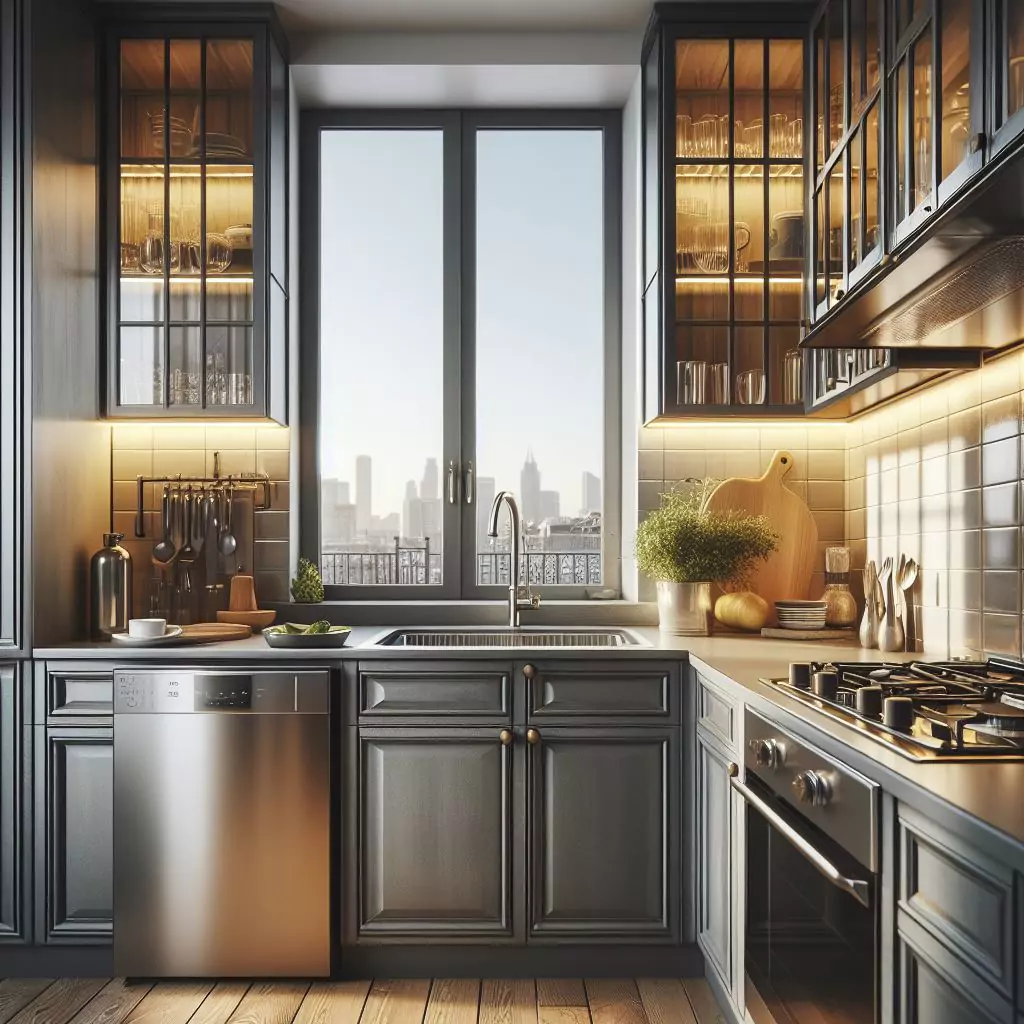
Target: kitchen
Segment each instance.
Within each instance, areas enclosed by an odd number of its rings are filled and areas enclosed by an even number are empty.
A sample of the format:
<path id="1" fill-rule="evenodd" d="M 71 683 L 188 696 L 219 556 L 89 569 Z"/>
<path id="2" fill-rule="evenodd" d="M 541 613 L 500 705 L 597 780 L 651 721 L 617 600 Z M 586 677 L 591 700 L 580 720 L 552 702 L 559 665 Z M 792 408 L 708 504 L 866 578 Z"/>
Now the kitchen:
<path id="1" fill-rule="evenodd" d="M 1024 144 L 1024 12 L 1010 0 L 835 0 L 704 5 L 627 0 L 484 6 L 455 1 L 284 0 L 277 4 L 0 2 L 0 1023 L 503 1020 L 623 1022 L 693 1021 L 1020 1022 L 1024 1019 L 1024 817 L 1020 814 L 1024 379 L 1020 206 Z"/>

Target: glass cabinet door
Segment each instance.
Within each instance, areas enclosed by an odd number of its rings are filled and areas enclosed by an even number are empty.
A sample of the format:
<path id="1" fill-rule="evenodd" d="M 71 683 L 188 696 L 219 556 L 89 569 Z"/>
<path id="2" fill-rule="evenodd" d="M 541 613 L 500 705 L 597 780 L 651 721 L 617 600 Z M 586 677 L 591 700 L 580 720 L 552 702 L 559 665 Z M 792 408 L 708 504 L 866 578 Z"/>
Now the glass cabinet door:
<path id="1" fill-rule="evenodd" d="M 996 0 L 994 7 L 995 30 L 993 34 L 992 61 L 996 90 L 993 117 L 992 151 L 1000 150 L 1024 132 L 1024 5 L 1018 0 Z"/>
<path id="2" fill-rule="evenodd" d="M 706 407 L 735 410 L 802 405 L 802 355 L 797 351 L 804 266 L 803 156 L 804 152 L 803 42 L 799 40 L 679 39 L 675 42 L 674 326 L 669 339 L 667 377 L 677 413 L 698 413 Z"/>
<path id="3" fill-rule="evenodd" d="M 254 251 L 261 241 L 254 237 L 254 43 L 252 39 L 171 39 L 122 39 L 119 45 L 119 153 L 120 201 L 117 216 L 119 274 L 116 292 L 116 406 L 127 411 L 167 410 L 176 415 L 206 410 L 243 415 L 253 412 L 256 371 L 254 356 Z"/>

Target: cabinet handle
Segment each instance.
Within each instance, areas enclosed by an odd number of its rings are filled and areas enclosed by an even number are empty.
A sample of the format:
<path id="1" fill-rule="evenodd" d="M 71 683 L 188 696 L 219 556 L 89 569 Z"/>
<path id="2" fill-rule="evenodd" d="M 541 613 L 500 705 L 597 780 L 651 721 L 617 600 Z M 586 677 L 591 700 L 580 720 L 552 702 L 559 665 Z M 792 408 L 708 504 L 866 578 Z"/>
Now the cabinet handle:
<path id="1" fill-rule="evenodd" d="M 512 744 L 514 739 L 514 735 L 512 731 L 507 729 L 502 729 L 499 735 L 500 742 L 504 746 L 508 746 Z"/>
<path id="2" fill-rule="evenodd" d="M 536 668 L 531 664 L 526 664 L 523 669 L 523 674 L 526 679 L 533 679 L 536 674 Z"/>
<path id="3" fill-rule="evenodd" d="M 739 772 L 738 764 L 734 762 L 730 762 L 727 766 L 727 773 L 730 778 L 734 778 L 738 776 L 738 770 Z"/>
<path id="4" fill-rule="evenodd" d="M 527 730 L 526 736 L 527 742 L 531 745 L 536 745 L 540 743 L 541 735 L 537 729 L 531 728 Z"/>

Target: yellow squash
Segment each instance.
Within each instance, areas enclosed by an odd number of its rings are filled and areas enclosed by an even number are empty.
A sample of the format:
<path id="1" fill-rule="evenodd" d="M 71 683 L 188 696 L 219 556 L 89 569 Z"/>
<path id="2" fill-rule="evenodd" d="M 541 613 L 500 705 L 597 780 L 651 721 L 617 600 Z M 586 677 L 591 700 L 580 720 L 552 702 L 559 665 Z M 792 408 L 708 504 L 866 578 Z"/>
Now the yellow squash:
<path id="1" fill-rule="evenodd" d="M 769 616 L 769 605 L 763 598 L 750 591 L 725 594 L 718 598 L 714 608 L 715 618 L 724 625 L 743 630 L 758 631 L 766 624 Z"/>

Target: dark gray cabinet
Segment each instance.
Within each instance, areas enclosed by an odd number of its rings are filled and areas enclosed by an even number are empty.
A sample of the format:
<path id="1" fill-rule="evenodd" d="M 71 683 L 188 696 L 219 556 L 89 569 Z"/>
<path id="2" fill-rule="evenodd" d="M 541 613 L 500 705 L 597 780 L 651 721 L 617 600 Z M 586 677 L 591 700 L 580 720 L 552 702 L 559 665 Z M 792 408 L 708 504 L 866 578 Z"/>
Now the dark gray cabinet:
<path id="1" fill-rule="evenodd" d="M 25 743 L 29 736 L 20 677 L 21 667 L 15 664 L 0 665 L 0 945 L 25 942 L 30 935 L 25 896 L 25 879 L 27 874 L 25 830 L 29 821 L 25 805 Z"/>
<path id="2" fill-rule="evenodd" d="M 113 730 L 109 728 L 36 728 L 35 787 L 36 932 L 38 940 L 53 943 L 106 943 L 111 940 L 113 885 Z"/>
<path id="3" fill-rule="evenodd" d="M 449 728 L 348 728 L 349 832 L 356 887 L 346 930 L 350 940 L 417 938 L 478 939 L 491 942 L 512 937 L 512 886 L 513 844 L 516 826 L 513 802 L 513 742 L 508 729 L 455 727 Z"/>
<path id="4" fill-rule="evenodd" d="M 677 941 L 679 928 L 677 903 L 681 876 L 678 833 L 681 808 L 673 806 L 679 795 L 679 730 L 674 728 L 554 728 L 528 729 L 528 812 L 530 899 L 529 933 L 532 939 Z"/>

